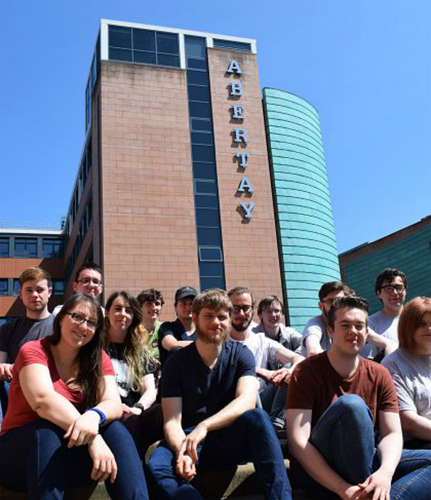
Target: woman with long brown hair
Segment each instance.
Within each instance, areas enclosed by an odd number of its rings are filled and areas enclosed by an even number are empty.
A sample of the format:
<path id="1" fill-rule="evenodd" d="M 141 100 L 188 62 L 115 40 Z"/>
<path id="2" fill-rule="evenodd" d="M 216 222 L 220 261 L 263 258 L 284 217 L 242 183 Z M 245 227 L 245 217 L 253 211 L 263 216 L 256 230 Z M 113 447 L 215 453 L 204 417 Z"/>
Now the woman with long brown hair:
<path id="1" fill-rule="evenodd" d="M 113 363 L 116 379 L 122 402 L 123 415 L 122 420 L 133 436 L 141 456 L 148 445 L 162 437 L 162 419 L 160 405 L 154 405 L 157 394 L 155 382 L 155 374 L 157 367 L 157 361 L 151 356 L 151 351 L 145 331 L 142 325 L 142 315 L 138 300 L 125 291 L 120 291 L 112 294 L 108 299 L 106 306 L 105 326 L 106 330 L 106 349 Z"/>
<path id="2" fill-rule="evenodd" d="M 52 336 L 25 344 L 21 349 L 14 366 L 9 398 L 9 407 L 3 423 L 0 439 L 1 470 L 0 485 L 16 491 L 27 491 L 30 499 L 61 499 L 67 489 L 97 481 L 106 481 L 106 486 L 111 498 L 121 500 L 134 498 L 149 499 L 141 463 L 132 439 L 122 424 L 117 420 L 121 415 L 121 404 L 115 381 L 113 366 L 103 349 L 103 315 L 100 307 L 90 295 L 73 295 L 64 305 L 55 319 Z"/>

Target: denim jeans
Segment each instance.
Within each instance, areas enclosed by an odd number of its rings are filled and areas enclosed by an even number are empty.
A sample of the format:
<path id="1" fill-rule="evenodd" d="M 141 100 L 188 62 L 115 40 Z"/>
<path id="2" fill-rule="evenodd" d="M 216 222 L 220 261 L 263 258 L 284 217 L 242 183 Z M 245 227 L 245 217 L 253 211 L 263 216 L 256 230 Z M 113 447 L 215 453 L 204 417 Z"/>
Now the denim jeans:
<path id="1" fill-rule="evenodd" d="M 371 412 L 362 399 L 355 395 L 344 395 L 337 399 L 325 412 L 312 430 L 311 442 L 335 471 L 345 480 L 351 484 L 357 484 L 362 482 L 379 468 L 380 464 L 375 445 L 374 429 Z M 394 475 L 391 490 L 391 500 L 431 500 L 431 451 L 421 450 L 404 450 Z M 308 477 L 303 486 L 307 489 L 311 490 L 314 494 L 324 496 L 334 496 L 330 492 Z"/>
<path id="2" fill-rule="evenodd" d="M 0 485 L 14 491 L 27 491 L 29 499 L 57 500 L 63 498 L 65 490 L 70 488 L 94 483 L 91 478 L 92 462 L 86 445 L 67 449 L 67 441 L 63 438 L 65 431 L 47 420 L 39 419 L 33 422 L 11 430 L 0 437 Z M 120 422 L 115 421 L 100 429 L 101 434 L 114 455 L 118 468 L 117 478 L 112 485 L 109 478 L 105 484 L 111 498 L 120 500 L 133 499 L 148 500 L 148 493 L 142 466 L 131 435 Z"/>
<path id="3" fill-rule="evenodd" d="M 259 392 L 258 401 L 258 407 L 262 408 L 268 413 L 273 424 L 281 428 L 285 427 L 285 410 L 287 395 L 287 386 L 276 387 L 274 384 L 268 384 L 263 390 Z"/>
<path id="4" fill-rule="evenodd" d="M 198 449 L 197 473 L 204 470 L 227 468 L 249 461 L 253 462 L 257 473 L 261 479 L 266 499 L 271 500 L 292 500 L 292 494 L 279 443 L 268 416 L 263 410 L 255 409 L 246 412 L 242 415 L 229 427 L 209 433 Z M 184 500 L 202 500 L 202 497 L 192 484 L 179 478 L 175 473 L 175 455 L 163 441 L 154 452 L 148 464 L 148 469 L 158 486 L 163 492 L 167 499 Z M 188 428 L 186 434 L 192 431 Z"/>

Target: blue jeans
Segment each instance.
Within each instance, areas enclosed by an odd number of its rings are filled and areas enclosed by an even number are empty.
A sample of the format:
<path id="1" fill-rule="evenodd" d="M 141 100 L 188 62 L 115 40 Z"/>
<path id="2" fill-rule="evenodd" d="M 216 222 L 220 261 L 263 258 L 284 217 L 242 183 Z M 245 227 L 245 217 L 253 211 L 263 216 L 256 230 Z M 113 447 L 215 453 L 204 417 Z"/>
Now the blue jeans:
<path id="1" fill-rule="evenodd" d="M 87 446 L 83 446 L 67 449 L 67 442 L 63 437 L 66 432 L 47 420 L 39 419 L 33 422 L 11 430 L 0 437 L 0 485 L 14 491 L 27 491 L 29 499 L 59 500 L 63 498 L 66 489 L 95 483 L 91 478 L 92 463 Z M 120 500 L 133 499 L 148 500 L 148 493 L 142 466 L 131 435 L 121 422 L 115 421 L 100 429 L 101 434 L 114 455 L 118 466 L 117 478 L 112 485 L 109 478 L 105 484 L 111 498 Z"/>
<path id="2" fill-rule="evenodd" d="M 279 443 L 268 416 L 263 410 L 255 409 L 246 412 L 237 419 L 230 427 L 210 432 L 198 448 L 199 459 L 197 463 L 197 473 L 203 470 L 229 468 L 248 461 L 253 461 L 257 473 L 261 480 L 266 500 L 292 500 L 292 494 Z M 167 499 L 184 500 L 202 500 L 202 497 L 192 484 L 176 476 L 175 471 L 175 456 L 164 441 L 154 452 L 148 464 L 148 468 L 158 486 L 163 492 Z M 189 428 L 185 433 L 192 432 Z"/>
<path id="3" fill-rule="evenodd" d="M 375 445 L 374 429 L 372 415 L 362 398 L 355 395 L 344 395 L 337 399 L 325 412 L 312 430 L 311 442 L 331 467 L 346 481 L 351 484 L 357 484 L 362 482 L 379 468 L 380 464 Z M 391 500 L 431 500 L 431 451 L 421 450 L 404 450 L 394 475 L 391 490 Z M 325 496 L 334 495 L 308 477 L 303 486 L 317 495 Z"/>
<path id="4" fill-rule="evenodd" d="M 273 424 L 274 424 L 281 428 L 285 427 L 285 410 L 287 395 L 287 386 L 276 387 L 274 384 L 268 384 L 263 390 L 259 392 L 257 406 L 263 409 L 268 413 Z"/>

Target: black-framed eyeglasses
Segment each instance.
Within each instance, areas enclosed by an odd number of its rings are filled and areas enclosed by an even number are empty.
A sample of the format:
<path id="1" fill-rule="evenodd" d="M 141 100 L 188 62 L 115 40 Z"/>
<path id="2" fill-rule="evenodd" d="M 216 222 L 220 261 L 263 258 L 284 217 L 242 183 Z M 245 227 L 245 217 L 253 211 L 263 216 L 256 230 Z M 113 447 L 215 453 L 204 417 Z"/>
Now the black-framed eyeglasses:
<path id="1" fill-rule="evenodd" d="M 245 305 L 243 306 L 233 306 L 233 313 L 236 314 L 240 313 L 241 311 L 245 314 L 247 314 L 252 310 L 252 306 L 250 305 Z"/>
<path id="2" fill-rule="evenodd" d="M 386 285 L 381 287 L 381 290 L 383 290 L 388 293 L 392 293 L 395 291 L 398 293 L 400 293 L 404 291 L 405 290 L 405 286 L 401 284 L 396 284 L 398 285 Z"/>
<path id="3" fill-rule="evenodd" d="M 65 314 L 71 316 L 72 320 L 76 323 L 80 325 L 86 322 L 87 326 L 88 329 L 92 330 L 96 330 L 98 325 L 98 321 L 95 321 L 87 318 L 81 314 L 79 313 L 74 312 L 72 313 L 68 312 Z"/>
<path id="4" fill-rule="evenodd" d="M 82 285 L 88 285 L 93 284 L 97 286 L 103 285 L 103 281 L 96 278 L 85 277 L 76 281 L 79 283 L 82 283 Z"/>

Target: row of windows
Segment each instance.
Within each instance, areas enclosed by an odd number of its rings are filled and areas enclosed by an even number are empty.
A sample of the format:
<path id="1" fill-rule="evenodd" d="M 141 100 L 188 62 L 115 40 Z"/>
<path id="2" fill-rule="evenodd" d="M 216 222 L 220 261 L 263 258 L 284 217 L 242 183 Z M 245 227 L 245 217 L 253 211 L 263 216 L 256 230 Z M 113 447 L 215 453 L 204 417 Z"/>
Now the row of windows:
<path id="1" fill-rule="evenodd" d="M 204 38 L 186 36 L 185 40 L 187 72 L 187 80 L 192 151 L 194 186 L 195 209 L 198 247 L 199 271 L 201 291 L 213 287 L 225 288 L 224 268 L 222 248 L 215 155 L 208 69 L 206 55 L 206 42 Z"/>
<path id="2" fill-rule="evenodd" d="M 18 296 L 20 288 L 19 279 L 17 278 L 0 278 L 0 296 Z M 60 296 L 64 295 L 65 291 L 65 284 L 64 280 L 52 279 L 52 294 L 55 296 Z"/>
<path id="3" fill-rule="evenodd" d="M 69 211 L 67 218 L 66 225 L 66 234 L 70 235 L 71 233 L 78 210 L 82 195 L 88 178 L 92 169 L 92 153 L 91 136 L 87 142 L 87 146 L 80 165 L 79 169 L 78 178 L 70 206 Z"/>
<path id="4" fill-rule="evenodd" d="M 62 238 L 34 237 L 15 237 L 11 236 L 4 237 L 0 237 L 0 258 L 62 258 L 64 247 Z"/>
<path id="5" fill-rule="evenodd" d="M 92 203 L 92 199 L 90 196 L 87 201 L 86 205 L 82 213 L 78 232 L 73 248 L 66 265 L 66 279 L 68 279 L 73 269 L 77 259 L 83 242 L 87 232 L 91 224 L 92 220 L 93 210 Z"/>
<path id="6" fill-rule="evenodd" d="M 178 34 L 117 26 L 109 26 L 109 59 L 139 63 L 159 65 L 176 67 L 180 67 L 179 47 Z"/>
<path id="7" fill-rule="evenodd" d="M 85 94 L 85 130 L 87 131 L 91 123 L 92 117 L 92 97 L 93 93 L 96 83 L 99 72 L 100 64 L 100 36 L 97 41 L 96 46 L 95 52 L 93 58 Z"/>

